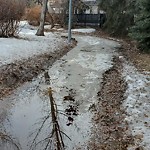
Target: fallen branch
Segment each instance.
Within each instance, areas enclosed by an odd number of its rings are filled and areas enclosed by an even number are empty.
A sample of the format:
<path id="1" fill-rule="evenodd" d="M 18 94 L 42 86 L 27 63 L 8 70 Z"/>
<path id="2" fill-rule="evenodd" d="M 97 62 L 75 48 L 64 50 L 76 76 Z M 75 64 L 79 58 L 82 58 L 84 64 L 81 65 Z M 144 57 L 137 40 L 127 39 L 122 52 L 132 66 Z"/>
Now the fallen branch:
<path id="1" fill-rule="evenodd" d="M 60 128 L 57 118 L 57 106 L 54 101 L 54 99 L 52 95 L 52 89 L 50 88 L 48 89 L 49 99 L 50 97 L 51 112 L 52 117 L 53 127 L 55 133 L 56 143 L 57 150 L 65 149 L 64 148 L 64 144 L 60 129 Z"/>

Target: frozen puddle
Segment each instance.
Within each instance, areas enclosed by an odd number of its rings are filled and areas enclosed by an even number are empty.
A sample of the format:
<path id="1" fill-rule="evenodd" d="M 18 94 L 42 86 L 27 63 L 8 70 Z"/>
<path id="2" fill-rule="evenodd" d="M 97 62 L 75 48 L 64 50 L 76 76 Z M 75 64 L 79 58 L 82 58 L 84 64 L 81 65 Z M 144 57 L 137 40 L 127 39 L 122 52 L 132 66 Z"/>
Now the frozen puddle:
<path id="1" fill-rule="evenodd" d="M 10 108 L 5 106 L 7 108 L 0 111 L 3 114 L 7 114 L 7 119 L 3 120 L 3 125 L 2 132 L 6 133 L 15 139 L 14 141 L 20 144 L 20 147 L 24 150 L 33 149 L 40 150 L 46 148 L 47 144 L 54 150 L 55 141 L 52 136 L 49 144 L 47 139 L 49 139 L 52 132 L 52 126 L 50 101 L 47 92 L 48 87 L 51 87 L 53 91 L 53 97 L 57 105 L 58 121 L 60 126 L 60 130 L 66 134 L 62 134 L 62 135 L 66 150 L 71 150 L 79 148 L 87 150 L 87 143 L 90 137 L 90 129 L 92 125 L 92 121 L 91 120 L 93 113 L 94 106 L 97 102 L 97 93 L 100 88 L 100 84 L 102 81 L 102 74 L 108 69 L 112 66 L 112 58 L 114 54 L 115 48 L 119 46 L 119 44 L 113 41 L 87 36 L 77 36 L 76 38 L 78 41 L 78 45 L 64 57 L 56 62 L 48 71 L 50 78 L 50 84 L 45 84 L 45 78 L 46 74 L 40 76 L 36 79 L 34 79 L 31 83 L 27 83 L 16 91 L 14 95 L 0 103 L 1 108 L 3 108 L 3 103 L 7 103 L 13 101 L 14 105 Z M 1 144 L 0 149 L 7 150 L 14 150 L 14 147 L 8 145 L 11 145 L 5 142 Z M 38 133 L 37 137 L 34 141 L 34 139 L 37 133 Z M 36 146 L 34 145 L 36 142 Z"/>

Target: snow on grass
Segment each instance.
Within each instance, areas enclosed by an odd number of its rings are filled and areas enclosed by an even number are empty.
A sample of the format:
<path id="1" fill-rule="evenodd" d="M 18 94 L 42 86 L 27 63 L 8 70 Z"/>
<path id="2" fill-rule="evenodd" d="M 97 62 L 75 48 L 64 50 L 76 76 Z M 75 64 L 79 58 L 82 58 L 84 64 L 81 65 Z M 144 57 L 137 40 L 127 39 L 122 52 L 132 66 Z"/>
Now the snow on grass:
<path id="1" fill-rule="evenodd" d="M 91 33 L 97 31 L 93 28 L 80 28 L 78 29 L 71 29 L 71 30 L 74 34 L 75 32 L 80 33 Z M 66 29 L 58 27 L 60 26 L 58 25 L 59 26 L 54 26 L 52 29 L 58 31 L 68 32 Z M 45 27 L 43 28 L 47 29 L 51 29 L 51 26 L 52 25 L 45 25 Z"/>
<path id="2" fill-rule="evenodd" d="M 35 34 L 37 30 L 35 27 L 30 26 L 27 22 L 24 21 L 20 23 L 20 29 L 19 38 L 0 38 L 0 66 L 2 65 L 11 63 L 17 60 L 26 59 L 35 55 L 37 55 L 45 53 L 52 52 L 66 44 L 61 38 L 61 37 L 55 34 L 48 32 L 50 33 L 45 33 L 45 36 L 40 37 L 35 35 Z"/>
<path id="3" fill-rule="evenodd" d="M 124 68 L 123 75 L 125 77 L 126 81 L 128 84 L 128 88 L 126 92 L 127 99 L 125 101 L 123 105 L 125 108 L 128 115 L 127 115 L 125 119 L 129 124 L 130 129 L 135 139 L 135 147 L 130 147 L 129 149 L 132 150 L 136 147 L 141 146 L 145 149 L 143 150 L 149 150 L 150 148 L 150 100 L 149 102 L 150 94 L 150 72 L 139 73 L 134 67 L 128 64 L 124 64 Z"/>

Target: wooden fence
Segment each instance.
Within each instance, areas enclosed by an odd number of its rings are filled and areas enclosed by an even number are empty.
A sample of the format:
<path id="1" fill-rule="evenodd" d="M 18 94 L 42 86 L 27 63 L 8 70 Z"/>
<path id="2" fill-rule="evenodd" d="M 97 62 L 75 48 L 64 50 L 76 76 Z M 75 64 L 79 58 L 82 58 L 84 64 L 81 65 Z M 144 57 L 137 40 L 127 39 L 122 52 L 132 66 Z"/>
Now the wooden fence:
<path id="1" fill-rule="evenodd" d="M 75 21 L 77 25 L 82 25 L 86 26 L 89 25 L 102 27 L 102 26 L 106 20 L 106 15 L 104 14 L 75 14 L 74 17 L 74 23 Z"/>

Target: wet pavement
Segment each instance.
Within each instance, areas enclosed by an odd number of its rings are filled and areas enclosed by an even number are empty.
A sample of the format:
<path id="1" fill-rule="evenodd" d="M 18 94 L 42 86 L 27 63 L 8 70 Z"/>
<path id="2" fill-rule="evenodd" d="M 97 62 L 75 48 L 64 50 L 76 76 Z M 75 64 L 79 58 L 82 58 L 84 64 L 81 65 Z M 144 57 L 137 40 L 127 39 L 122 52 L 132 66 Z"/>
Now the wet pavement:
<path id="1" fill-rule="evenodd" d="M 120 46 L 119 44 L 113 41 L 89 36 L 75 36 L 76 40 L 78 41 L 78 45 L 69 52 L 63 57 L 54 63 L 52 67 L 47 70 L 47 73 L 49 77 L 49 82 L 45 83 L 45 74 L 41 74 L 30 82 L 25 84 L 17 89 L 14 94 L 0 102 L 0 109 L 2 123 L 1 131 L 7 134 L 13 138 L 16 143 L 24 150 L 33 149 L 40 150 L 46 147 L 47 142 L 46 138 L 52 133 L 52 122 L 51 118 L 49 98 L 47 92 L 48 87 L 52 87 L 53 97 L 57 106 L 58 117 L 58 121 L 60 125 L 61 131 L 66 134 L 62 135 L 65 146 L 65 149 L 70 150 L 81 148 L 82 150 L 87 149 L 86 144 L 90 137 L 90 130 L 92 126 L 92 119 L 94 107 L 98 101 L 97 94 L 100 89 L 100 84 L 102 81 L 102 74 L 112 66 L 112 59 L 116 52 L 115 53 L 116 48 Z M 7 150 L 15 150 L 14 146 L 8 142 L 3 142 L 5 143 L 0 143 L 0 149 Z M 54 149 L 55 143 L 54 137 L 51 137 L 51 149 Z M 38 132 L 38 135 L 34 141 L 34 138 Z M 39 142 L 44 139 L 45 139 L 43 142 Z"/>

